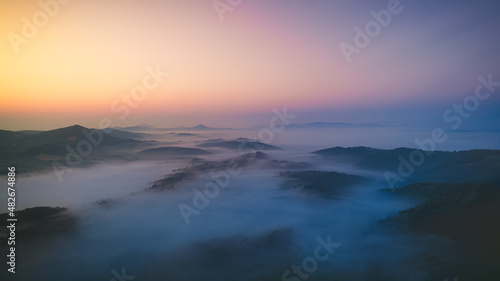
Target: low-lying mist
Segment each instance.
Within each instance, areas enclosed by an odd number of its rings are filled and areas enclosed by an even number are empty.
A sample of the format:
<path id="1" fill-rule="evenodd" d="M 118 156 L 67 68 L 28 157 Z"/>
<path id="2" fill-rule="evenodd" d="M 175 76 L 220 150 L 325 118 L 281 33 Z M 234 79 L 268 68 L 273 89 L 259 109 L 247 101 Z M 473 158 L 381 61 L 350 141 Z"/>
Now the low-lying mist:
<path id="1" fill-rule="evenodd" d="M 427 280 L 429 272 L 420 268 L 431 267 L 431 258 L 446 256 L 446 251 L 425 252 L 431 247 L 448 243 L 447 239 L 394 230 L 380 221 L 415 205 L 415 200 L 396 198 L 380 191 L 385 186 L 380 180 L 383 176 L 374 171 L 360 170 L 347 163 L 329 162 L 309 153 L 318 148 L 318 144 L 305 145 L 305 138 L 285 144 L 281 136 L 273 145 L 285 147 L 285 149 L 264 152 L 266 156 L 238 169 L 234 175 L 224 170 L 200 172 L 166 190 L 149 190 L 153 182 L 179 169 L 192 166 L 192 157 L 181 157 L 159 161 L 137 161 L 101 164 L 83 168 L 74 168 L 60 183 L 52 173 L 20 177 L 17 184 L 19 209 L 37 206 L 67 207 L 77 223 L 75 229 L 68 233 L 29 242 L 20 247 L 17 280 L 110 280 L 123 272 L 140 280 L 377 280 Z M 350 186 L 334 197 L 325 196 L 302 187 L 285 187 L 286 180 L 279 173 L 290 170 L 332 171 L 365 177 L 366 182 Z M 241 151 L 219 148 L 206 148 L 212 154 L 200 157 L 214 162 L 241 157 Z M 180 146 L 193 147 L 207 139 L 215 137 L 213 132 L 191 138 Z M 217 192 L 205 190 L 210 183 L 217 183 L 217 179 L 226 182 Z M 226 136 L 219 132 L 219 138 L 233 139 L 235 131 Z M 324 247 L 325 243 L 335 244 L 335 249 Z M 306 163 L 294 166 L 288 163 Z"/>

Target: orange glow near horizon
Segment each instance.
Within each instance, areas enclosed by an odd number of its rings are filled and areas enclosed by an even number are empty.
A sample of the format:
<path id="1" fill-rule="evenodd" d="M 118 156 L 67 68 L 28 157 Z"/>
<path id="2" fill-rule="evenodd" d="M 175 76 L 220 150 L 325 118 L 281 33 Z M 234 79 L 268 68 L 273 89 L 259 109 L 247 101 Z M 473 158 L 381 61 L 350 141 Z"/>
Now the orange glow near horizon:
<path id="1" fill-rule="evenodd" d="M 83 118 L 112 113 L 111 104 L 142 83 L 146 67 L 160 65 L 162 70 L 172 74 L 159 87 L 151 91 L 146 99 L 133 111 L 137 114 L 159 114 L 173 112 L 193 115 L 199 112 L 259 112 L 278 106 L 310 108 L 332 106 L 336 107 L 365 105 L 376 106 L 414 99 L 416 95 L 431 98 L 437 88 L 445 96 L 451 96 L 475 83 L 474 79 L 444 86 L 435 77 L 447 76 L 450 69 L 460 69 L 459 50 L 448 49 L 442 57 L 446 64 L 436 66 L 433 52 L 426 61 L 420 57 L 425 55 L 419 46 L 404 52 L 397 49 L 401 37 L 409 37 L 395 26 L 393 31 L 361 54 L 358 63 L 348 64 L 338 48 L 339 42 L 352 40 L 352 27 L 360 23 L 349 17 L 350 12 L 327 16 L 300 3 L 292 5 L 279 4 L 247 3 L 228 13 L 225 21 L 221 23 L 210 1 L 172 1 L 146 0 L 140 3 L 130 0 L 96 1 L 70 1 L 60 7 L 26 44 L 20 44 L 16 53 L 9 39 L 12 33 L 23 35 L 23 17 L 33 20 L 33 15 L 43 11 L 36 1 L 21 0 L 0 2 L 1 33 L 5 40 L 0 40 L 0 76 L 0 113 L 79 113 Z M 416 53 L 415 58 L 407 53 Z M 359 14 L 367 15 L 363 9 Z"/>

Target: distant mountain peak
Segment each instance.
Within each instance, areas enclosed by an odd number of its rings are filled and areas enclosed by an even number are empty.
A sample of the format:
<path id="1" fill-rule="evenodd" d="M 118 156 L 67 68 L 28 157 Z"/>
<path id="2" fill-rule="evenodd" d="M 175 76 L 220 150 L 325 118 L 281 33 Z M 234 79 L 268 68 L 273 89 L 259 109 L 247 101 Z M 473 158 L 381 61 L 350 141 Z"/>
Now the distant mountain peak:
<path id="1" fill-rule="evenodd" d="M 52 130 L 46 131 L 49 132 L 61 132 L 65 131 L 70 132 L 80 132 L 85 129 L 89 129 L 85 127 L 78 124 L 74 124 L 76 125 L 67 126 L 69 127 L 64 127 Z"/>
<path id="2" fill-rule="evenodd" d="M 136 126 L 134 126 L 132 127 L 147 129 L 154 129 L 155 127 L 149 124 L 145 123 L 142 123 Z"/>
<path id="3" fill-rule="evenodd" d="M 119 129 L 131 131 L 143 131 L 154 130 L 155 128 L 155 127 L 146 123 L 143 123 L 135 126 L 123 127 L 115 127 L 113 128 Z"/>
<path id="4" fill-rule="evenodd" d="M 229 128 L 219 128 L 209 127 L 203 124 L 199 124 L 197 125 L 192 127 L 178 126 L 180 127 L 170 128 L 159 128 L 156 130 L 179 131 L 207 131 L 226 130 L 233 130 Z"/>
<path id="5" fill-rule="evenodd" d="M 209 127 L 208 127 L 203 124 L 199 124 L 191 128 L 195 129 L 193 128 L 200 129 L 209 129 Z"/>

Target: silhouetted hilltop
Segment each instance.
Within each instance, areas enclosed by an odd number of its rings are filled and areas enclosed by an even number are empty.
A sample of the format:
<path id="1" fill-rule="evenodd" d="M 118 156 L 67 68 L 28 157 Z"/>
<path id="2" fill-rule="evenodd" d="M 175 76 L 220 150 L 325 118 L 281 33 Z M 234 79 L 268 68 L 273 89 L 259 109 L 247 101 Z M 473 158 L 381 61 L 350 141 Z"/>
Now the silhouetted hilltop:
<path id="1" fill-rule="evenodd" d="M 211 131 L 230 130 L 234 130 L 231 128 L 214 128 L 206 126 L 203 124 L 198 124 L 198 125 L 191 127 L 186 127 L 182 126 L 171 128 L 159 128 L 155 130 L 172 131 Z"/>
<path id="2" fill-rule="evenodd" d="M 124 127 L 115 127 L 112 129 L 119 129 L 129 131 L 149 131 L 157 129 L 155 127 L 148 124 L 140 124 L 140 125 Z"/>
<path id="3" fill-rule="evenodd" d="M 170 156 L 195 156 L 211 154 L 211 153 L 205 150 L 200 149 L 196 148 L 176 147 L 161 147 L 157 148 L 153 148 L 144 150 L 136 154 L 139 158 L 152 158 L 159 159 L 164 158 Z"/>
<path id="4" fill-rule="evenodd" d="M 365 157 L 378 153 L 384 150 L 367 147 L 362 146 L 356 147 L 347 147 L 347 148 L 336 146 L 338 147 L 329 148 L 312 152 L 316 154 L 324 156 L 344 156 Z"/>
<path id="5" fill-rule="evenodd" d="M 278 150 L 282 148 L 256 141 L 249 141 L 243 138 L 240 138 L 232 141 L 228 141 L 221 139 L 208 140 L 198 145 L 199 147 L 210 148 L 223 148 L 237 150 L 245 151 L 254 150 Z"/>
<path id="6" fill-rule="evenodd" d="M 466 209 L 486 204 L 489 201 L 494 200 L 500 203 L 500 186 L 496 186 L 488 184 L 476 183 L 460 183 L 456 184 L 450 183 L 415 183 L 393 190 L 395 195 L 400 195 L 409 196 L 422 199 L 424 201 L 417 206 L 400 212 L 397 218 L 411 224 L 416 224 L 431 220 L 438 216 L 449 216 L 450 218 Z"/>
<path id="7" fill-rule="evenodd" d="M 276 168 L 284 170 L 305 169 L 310 168 L 309 164 L 305 162 L 298 162 L 286 160 L 280 160 L 274 159 L 267 163 L 266 167 L 267 166 L 271 168 Z"/>
<path id="8" fill-rule="evenodd" d="M 452 271 L 468 280 L 497 280 L 500 276 L 500 269 L 497 264 L 500 259 L 500 225 L 499 221 L 500 211 L 500 185 L 473 183 L 452 184 L 448 183 L 418 183 L 405 186 L 394 191 L 395 196 L 409 196 L 422 199 L 422 203 L 414 207 L 400 212 L 397 216 L 387 219 L 383 222 L 402 229 L 408 228 L 450 238 L 455 242 L 450 248 L 464 258 L 463 264 L 467 265 L 462 267 L 454 265 L 447 270 Z"/>
<path id="9" fill-rule="evenodd" d="M 328 197 L 340 195 L 344 188 L 363 183 L 367 181 L 367 179 L 361 176 L 347 174 L 330 171 L 287 171 L 279 174 L 279 176 L 284 178 L 285 180 L 283 187 L 288 188 L 300 188 L 306 191 L 310 191 L 317 192 Z"/>
<path id="10" fill-rule="evenodd" d="M 26 135 L 20 132 L 16 132 L 7 130 L 0 130 L 0 143 L 6 142 L 10 140 L 13 140 L 20 137 Z"/>
<path id="11" fill-rule="evenodd" d="M 52 236 L 75 230 L 76 222 L 76 218 L 69 212 L 67 208 L 55 207 L 47 207 L 43 206 L 39 207 L 28 208 L 23 210 L 15 211 L 15 217 L 18 221 L 17 225 L 21 222 L 22 227 L 16 227 L 16 237 L 44 240 L 42 235 Z M 5 229 L 8 224 L 7 220 L 9 217 L 8 213 L 0 214 L 0 226 L 2 230 Z"/>
<path id="12" fill-rule="evenodd" d="M 246 166 L 258 160 L 262 160 L 267 158 L 267 155 L 261 152 L 256 152 L 254 153 L 247 153 L 232 159 L 220 161 L 210 161 L 200 158 L 193 158 L 190 166 L 178 170 L 174 170 L 172 174 L 167 175 L 165 178 L 155 181 L 152 186 L 145 190 L 165 190 L 174 188 L 176 184 L 184 180 L 189 179 L 200 173 L 210 171 L 225 170 L 229 169 L 236 170 Z"/>
<path id="13" fill-rule="evenodd" d="M 197 134 L 189 133 L 169 133 L 175 135 L 175 136 L 186 137 L 193 136 L 197 136 Z"/>
<path id="14" fill-rule="evenodd" d="M 52 161 L 56 160 L 64 162 L 67 155 L 73 153 L 77 154 L 79 150 L 85 153 L 91 151 L 84 158 L 90 160 L 90 159 L 119 158 L 123 157 L 123 150 L 129 149 L 146 144 L 148 142 L 138 141 L 131 138 L 139 136 L 137 134 L 116 130 L 109 134 L 102 130 L 92 130 L 79 125 L 75 125 L 48 131 L 23 133 L 8 131 L 0 131 L 0 151 L 2 155 L 0 160 L 0 164 L 7 166 L 16 166 L 19 172 L 27 172 L 47 169 L 51 168 Z"/>
<path id="15" fill-rule="evenodd" d="M 112 129 L 112 131 L 105 134 L 108 136 L 110 136 L 121 139 L 129 139 L 140 140 L 151 135 L 143 133 L 132 132 L 116 129 Z"/>
<path id="16" fill-rule="evenodd" d="M 71 126 L 65 127 L 57 129 L 36 133 L 37 138 L 58 139 L 58 140 L 75 136 L 78 136 L 82 134 L 82 130 L 88 130 L 88 128 L 86 128 L 80 125 L 73 125 Z"/>
<path id="17" fill-rule="evenodd" d="M 84 127 L 79 125 L 74 125 L 68 127 L 47 131 L 25 134 L 8 131 L 0 131 L 0 135 L 2 138 L 1 146 L 3 149 L 7 149 L 12 153 L 23 151 L 40 146 L 58 143 L 64 143 L 68 144 L 77 143 L 83 140 L 89 140 L 89 135 L 98 142 L 99 138 L 96 134 L 92 134 L 90 129 Z M 98 144 L 111 145 L 117 145 L 137 142 L 129 138 L 139 135 L 117 130 L 108 134 L 102 130 L 98 130 L 102 136 L 102 141 Z"/>
<path id="18" fill-rule="evenodd" d="M 411 167 L 415 170 L 407 179 L 411 182 L 420 182 L 424 181 L 441 182 L 479 182 L 500 183 L 500 150 L 473 150 L 453 152 L 437 151 L 432 152 L 408 148 L 398 148 L 389 150 L 377 149 L 366 147 L 353 147 L 349 148 L 337 147 L 314 151 L 313 153 L 335 161 L 346 163 L 351 163 L 361 168 L 381 171 L 382 173 L 388 171 L 395 175 L 399 175 L 399 169 L 402 165 L 405 172 Z"/>

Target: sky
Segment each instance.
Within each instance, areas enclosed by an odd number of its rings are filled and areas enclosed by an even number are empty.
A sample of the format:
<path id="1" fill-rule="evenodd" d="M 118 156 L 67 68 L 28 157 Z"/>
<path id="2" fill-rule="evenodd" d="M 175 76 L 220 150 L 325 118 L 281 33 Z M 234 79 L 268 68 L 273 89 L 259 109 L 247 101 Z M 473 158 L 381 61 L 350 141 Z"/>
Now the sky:
<path id="1" fill-rule="evenodd" d="M 271 118 L 273 109 L 287 107 L 288 111 L 297 114 L 297 122 L 335 122 L 378 123 L 391 125 L 433 126 L 443 122 L 442 116 L 445 111 L 474 93 L 480 75 L 500 82 L 500 3 L 496 1 L 445 1 L 405 0 L 400 1 L 264 0 L 218 1 L 200 0 L 111 0 L 0 1 L 0 129 L 16 130 L 29 129 L 50 129 L 77 124 L 96 128 L 102 118 L 110 118 L 117 127 L 146 123 L 159 127 L 190 126 L 201 123 L 216 127 L 238 127 L 261 125 Z M 488 128 L 500 125 L 500 88 L 487 99 L 481 100 L 469 125 Z M 369 44 L 355 45 L 356 27 L 366 34 L 371 21 Z M 374 26 L 372 11 L 379 14 L 390 14 L 390 20 Z M 346 58 L 341 44 L 353 46 L 357 51 Z"/>

